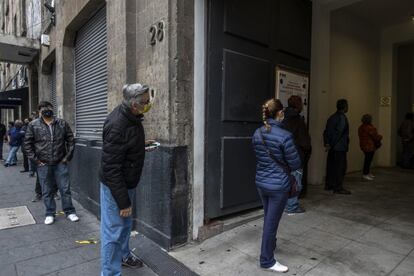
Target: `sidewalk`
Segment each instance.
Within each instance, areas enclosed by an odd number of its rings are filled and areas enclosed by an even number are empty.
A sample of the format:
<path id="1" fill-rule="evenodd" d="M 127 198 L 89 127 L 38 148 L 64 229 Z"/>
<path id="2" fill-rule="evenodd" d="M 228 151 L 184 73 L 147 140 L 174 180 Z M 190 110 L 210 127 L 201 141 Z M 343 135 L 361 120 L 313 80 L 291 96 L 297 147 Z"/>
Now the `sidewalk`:
<path id="1" fill-rule="evenodd" d="M 350 196 L 336 195 L 323 191 L 323 186 L 310 186 L 308 199 L 301 201 L 307 211 L 305 214 L 290 216 L 284 215 L 280 223 L 276 256 L 280 262 L 289 266 L 290 270 L 286 275 L 339 276 L 365 275 L 370 276 L 388 275 L 393 276 L 414 275 L 414 171 L 407 171 L 396 169 L 378 169 L 373 173 L 377 175 L 375 182 L 362 182 L 360 173 L 347 176 L 345 187 L 354 193 Z M 257 219 L 207 240 L 199 244 L 193 244 L 169 253 L 200 275 L 222 276 L 241 275 L 273 275 L 271 273 L 261 270 L 258 266 L 263 219 Z"/>
<path id="2" fill-rule="evenodd" d="M 51 226 L 44 225 L 44 207 L 43 202 L 32 203 L 31 200 L 34 195 L 35 178 L 29 178 L 27 173 L 20 173 L 21 166 L 5 168 L 0 161 L 0 209 L 26 205 L 35 219 L 36 224 L 0 230 L 0 276 L 12 276 L 59 275 L 78 276 L 100 275 L 100 243 L 94 244 L 77 244 L 76 240 L 99 239 L 100 224 L 98 220 L 75 201 L 74 203 L 80 218 L 80 222 L 74 223 L 70 222 L 62 215 L 57 216 L 56 222 Z M 123 269 L 123 275 L 127 276 L 134 275 L 152 276 L 157 274 L 147 267 L 139 269 Z M 57 200 L 57 211 L 61 211 L 61 202 Z M 20 155 L 19 161 L 23 160 Z"/>

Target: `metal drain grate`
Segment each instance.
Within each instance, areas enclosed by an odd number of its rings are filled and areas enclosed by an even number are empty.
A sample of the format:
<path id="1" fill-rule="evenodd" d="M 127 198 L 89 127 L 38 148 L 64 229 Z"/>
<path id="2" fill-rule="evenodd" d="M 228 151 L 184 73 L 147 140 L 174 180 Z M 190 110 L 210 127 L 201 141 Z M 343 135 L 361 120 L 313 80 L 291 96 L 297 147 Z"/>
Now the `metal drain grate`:
<path id="1" fill-rule="evenodd" d="M 27 225 L 36 224 L 36 223 L 32 215 L 27 207 L 28 206 L 20 206 L 16 207 L 13 207 L 0 209 L 0 230 L 6 229 L 23 226 Z"/>

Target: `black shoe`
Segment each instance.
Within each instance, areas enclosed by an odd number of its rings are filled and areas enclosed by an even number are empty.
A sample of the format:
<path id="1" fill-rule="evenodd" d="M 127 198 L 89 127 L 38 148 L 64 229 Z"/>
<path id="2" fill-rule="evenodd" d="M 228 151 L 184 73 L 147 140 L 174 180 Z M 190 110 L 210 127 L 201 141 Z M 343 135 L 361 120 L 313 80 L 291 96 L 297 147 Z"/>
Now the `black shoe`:
<path id="1" fill-rule="evenodd" d="M 29 171 L 28 170 L 21 170 L 20 173 L 24 173 Z"/>
<path id="2" fill-rule="evenodd" d="M 325 187 L 324 190 L 326 191 L 330 191 L 334 189 L 331 187 Z"/>
<path id="3" fill-rule="evenodd" d="M 123 258 L 122 261 L 122 265 L 127 267 L 134 268 L 139 268 L 143 267 L 143 263 L 136 255 L 131 252 L 130 252 L 127 258 Z"/>
<path id="4" fill-rule="evenodd" d="M 37 202 L 41 200 L 42 199 L 42 195 L 40 194 L 36 194 L 35 197 L 30 201 L 33 202 Z"/>
<path id="5" fill-rule="evenodd" d="M 343 189 L 335 191 L 332 193 L 345 195 L 349 195 L 352 193 L 350 191 Z"/>
<path id="6" fill-rule="evenodd" d="M 9 167 L 10 165 L 7 163 L 4 164 L 5 167 Z"/>
<path id="7" fill-rule="evenodd" d="M 35 173 L 31 172 L 29 175 L 29 177 L 35 177 Z"/>

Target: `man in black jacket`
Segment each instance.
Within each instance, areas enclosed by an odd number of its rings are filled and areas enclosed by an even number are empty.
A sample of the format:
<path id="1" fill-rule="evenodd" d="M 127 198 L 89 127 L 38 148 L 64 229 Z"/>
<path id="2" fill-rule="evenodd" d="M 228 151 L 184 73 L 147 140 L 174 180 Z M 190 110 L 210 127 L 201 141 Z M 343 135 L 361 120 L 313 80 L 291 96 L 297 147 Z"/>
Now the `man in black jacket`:
<path id="1" fill-rule="evenodd" d="M 61 119 L 54 117 L 52 104 L 48 102 L 40 102 L 38 107 L 41 117 L 31 122 L 27 128 L 24 143 L 25 151 L 29 159 L 34 161 L 37 165 L 37 171 L 42 190 L 42 194 L 46 208 L 46 215 L 45 224 L 53 224 L 56 211 L 56 203 L 54 199 L 54 190 L 53 183 L 56 182 L 61 194 L 62 204 L 62 208 L 68 219 L 74 222 L 79 220 L 72 202 L 69 177 L 68 164 L 73 157 L 74 147 L 74 137 L 71 129 L 68 123 Z"/>
<path id="2" fill-rule="evenodd" d="M 344 99 L 337 100 L 337 112 L 330 116 L 327 122 L 324 134 L 324 141 L 325 147 L 328 152 L 327 162 L 325 190 L 333 190 L 334 193 L 347 195 L 352 193 L 351 192 L 343 188 L 343 182 L 347 167 L 347 154 L 349 146 L 349 125 L 348 120 L 345 114 L 348 112 L 348 102 Z"/>
<path id="3" fill-rule="evenodd" d="M 302 189 L 303 173 L 311 154 L 311 139 L 305 122 L 303 116 L 300 115 L 303 109 L 303 105 L 302 98 L 296 95 L 292 95 L 288 100 L 288 106 L 285 111 L 285 118 L 283 122 L 283 127 L 294 135 L 295 144 L 301 159 L 303 165 L 302 168 L 292 173 L 296 178 L 298 193 L 300 193 Z M 306 211 L 299 205 L 298 196 L 296 196 L 288 199 L 285 210 L 288 215 L 291 215 L 299 213 L 303 213 Z"/>
<path id="4" fill-rule="evenodd" d="M 5 136 L 7 132 L 6 126 L 0 122 L 0 160 L 4 160 L 3 157 L 3 145 L 5 138 Z"/>
<path id="5" fill-rule="evenodd" d="M 143 114 L 151 109 L 151 104 L 148 86 L 137 84 L 132 84 L 123 86 L 123 103 L 117 107 L 108 115 L 103 128 L 103 144 L 100 174 L 101 186 L 101 251 L 102 275 L 121 275 L 121 264 L 130 267 L 141 267 L 142 263 L 129 249 L 129 239 L 132 226 L 132 202 L 140 179 L 145 157 L 145 146 L 153 141 L 145 141 L 144 129 L 142 124 Z"/>

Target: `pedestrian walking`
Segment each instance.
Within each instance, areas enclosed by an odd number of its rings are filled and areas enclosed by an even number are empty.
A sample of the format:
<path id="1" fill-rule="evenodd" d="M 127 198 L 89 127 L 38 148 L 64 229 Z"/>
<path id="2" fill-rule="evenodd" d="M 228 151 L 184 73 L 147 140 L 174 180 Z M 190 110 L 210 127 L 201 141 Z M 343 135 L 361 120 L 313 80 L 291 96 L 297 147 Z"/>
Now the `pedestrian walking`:
<path id="1" fill-rule="evenodd" d="M 413 167 L 414 151 L 414 113 L 410 112 L 405 115 L 405 118 L 400 127 L 398 131 L 399 136 L 401 137 L 402 147 L 403 148 L 401 165 L 403 168 L 412 169 L 414 166 Z"/>
<path id="2" fill-rule="evenodd" d="M 145 146 L 154 141 L 145 141 L 144 129 L 142 124 L 143 116 L 151 107 L 151 101 L 148 86 L 137 83 L 123 86 L 123 103 L 114 109 L 108 116 L 104 124 L 103 133 L 103 143 L 100 174 L 101 232 L 101 270 L 103 276 L 110 276 L 121 275 L 121 264 L 130 267 L 142 267 L 142 262 L 129 249 L 129 239 L 132 226 L 132 203 L 135 196 L 135 191 L 140 179 L 145 157 Z"/>
<path id="3" fill-rule="evenodd" d="M 371 164 L 376 151 L 381 147 L 382 136 L 378 134 L 377 129 L 373 126 L 372 121 L 372 116 L 369 114 L 364 114 L 361 119 L 362 124 L 358 130 L 358 134 L 360 142 L 360 147 L 364 154 L 363 176 L 362 176 L 364 180 L 370 181 L 374 180 L 374 175 L 370 171 Z"/>
<path id="4" fill-rule="evenodd" d="M 303 105 L 302 98 L 296 95 L 292 95 L 288 100 L 288 106 L 284 112 L 285 117 L 283 121 L 283 128 L 289 131 L 293 135 L 296 148 L 298 151 L 300 158 L 301 158 L 302 168 L 292 172 L 292 175 L 296 178 L 297 188 L 298 195 L 301 191 L 303 186 L 302 181 L 304 169 L 305 169 L 310 158 L 312 148 L 311 145 L 311 139 L 303 116 L 300 115 L 303 109 Z M 288 199 L 285 211 L 288 215 L 292 215 L 306 212 L 305 209 L 299 205 L 299 200 L 297 195 Z"/>
<path id="5" fill-rule="evenodd" d="M 2 123 L 0 121 L 0 160 L 4 160 L 3 155 L 3 145 L 6 138 L 6 135 L 7 131 L 6 126 Z"/>
<path id="6" fill-rule="evenodd" d="M 265 269 L 276 272 L 285 272 L 289 269 L 274 258 L 274 253 L 276 246 L 276 237 L 278 226 L 284 210 L 288 198 L 293 186 L 291 180 L 291 172 L 301 168 L 301 160 L 295 145 L 293 135 L 282 127 L 282 122 L 284 118 L 283 106 L 279 99 L 269 99 L 262 107 L 264 125 L 256 130 L 253 136 L 253 145 L 256 157 L 256 184 L 258 192 L 263 204 L 264 212 L 264 220 L 260 258 L 260 266 Z"/>
<path id="7" fill-rule="evenodd" d="M 9 153 L 4 165 L 6 167 L 13 166 L 17 165 L 17 153 L 19 149 L 23 142 L 24 134 L 22 130 L 23 123 L 19 120 L 16 120 L 13 127 L 9 130 L 8 137 L 9 144 L 10 148 Z"/>
<path id="8" fill-rule="evenodd" d="M 334 193 L 347 195 L 351 194 L 351 192 L 343 188 L 343 182 L 347 169 L 347 154 L 349 147 L 349 125 L 348 120 L 345 114 L 348 112 L 348 103 L 346 99 L 341 99 L 337 101 L 337 111 L 328 118 L 324 134 L 324 141 L 325 147 L 328 152 L 326 172 L 326 177 L 325 190 L 333 190 Z"/>
<path id="9" fill-rule="evenodd" d="M 53 111 L 53 105 L 48 102 L 44 101 L 39 103 L 38 110 L 40 111 L 41 117 L 30 123 L 27 129 L 25 139 L 25 150 L 29 159 L 34 160 L 37 165 L 37 170 L 42 191 L 42 195 L 46 209 L 44 224 L 50 225 L 55 222 L 56 204 L 54 197 L 53 183 L 56 182 L 58 188 L 61 194 L 62 208 L 66 216 L 70 221 L 75 222 L 79 220 L 72 202 L 68 165 L 73 156 L 74 150 L 74 139 L 72 131 L 68 123 L 61 119 L 54 116 Z"/>

